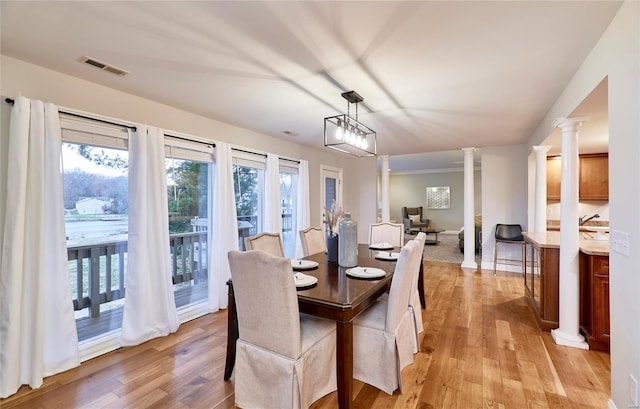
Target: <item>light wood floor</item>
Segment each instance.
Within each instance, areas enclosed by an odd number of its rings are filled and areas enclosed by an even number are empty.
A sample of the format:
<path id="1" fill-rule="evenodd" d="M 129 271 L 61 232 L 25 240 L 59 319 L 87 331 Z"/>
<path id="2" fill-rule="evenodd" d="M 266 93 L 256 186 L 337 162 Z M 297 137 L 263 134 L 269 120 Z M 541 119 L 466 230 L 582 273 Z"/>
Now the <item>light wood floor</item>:
<path id="1" fill-rule="evenodd" d="M 402 373 L 404 393 L 390 396 L 358 381 L 354 381 L 354 408 L 405 408 L 428 409 L 453 408 L 581 408 L 605 408 L 610 392 L 610 358 L 606 353 L 556 346 L 549 333 L 540 332 L 523 296 L 522 278 L 519 274 L 499 273 L 495 278 L 491 271 L 462 270 L 456 264 L 425 262 L 425 286 L 428 306 L 423 312 L 425 332 L 415 364 L 408 366 Z M 224 357 L 226 344 L 226 312 L 222 311 L 183 324 L 177 333 L 136 347 L 124 348 L 86 362 L 77 368 L 45 379 L 44 385 L 36 391 L 23 386 L 17 394 L 0 402 L 2 409 L 19 408 L 233 408 L 233 382 L 223 382 Z M 337 408 L 335 392 L 316 402 L 311 409 Z"/>

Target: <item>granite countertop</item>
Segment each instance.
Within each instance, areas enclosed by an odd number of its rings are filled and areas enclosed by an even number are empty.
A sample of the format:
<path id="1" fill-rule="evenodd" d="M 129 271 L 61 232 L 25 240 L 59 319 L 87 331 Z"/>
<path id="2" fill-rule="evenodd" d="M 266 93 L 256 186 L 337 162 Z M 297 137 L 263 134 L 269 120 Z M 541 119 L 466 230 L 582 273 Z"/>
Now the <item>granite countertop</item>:
<path id="1" fill-rule="evenodd" d="M 596 233 L 588 232 L 580 232 L 579 246 L 579 250 L 584 253 L 590 255 L 596 255 L 609 256 L 609 240 L 593 240 L 592 237 L 594 237 Z M 527 240 L 539 247 L 546 248 L 560 248 L 560 231 L 548 231 L 538 233 L 534 232 L 524 232 L 523 235 Z"/>

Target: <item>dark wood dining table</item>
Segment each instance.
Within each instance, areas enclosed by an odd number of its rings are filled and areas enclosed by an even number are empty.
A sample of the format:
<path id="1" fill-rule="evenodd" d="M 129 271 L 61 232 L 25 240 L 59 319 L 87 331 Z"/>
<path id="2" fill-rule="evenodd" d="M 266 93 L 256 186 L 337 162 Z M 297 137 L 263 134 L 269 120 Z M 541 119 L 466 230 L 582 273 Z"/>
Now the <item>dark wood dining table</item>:
<path id="1" fill-rule="evenodd" d="M 362 267 L 376 267 L 385 271 L 386 275 L 380 279 L 366 280 L 350 278 L 346 274 L 347 268 L 341 267 L 336 263 L 327 261 L 326 253 L 313 254 L 303 259 L 318 262 L 317 268 L 302 271 L 306 274 L 314 276 L 318 279 L 317 284 L 307 288 L 298 289 L 298 299 L 300 312 L 336 321 L 336 342 L 337 386 L 339 409 L 351 409 L 353 385 L 353 320 L 359 313 L 367 308 L 389 288 L 395 267 L 396 262 L 376 259 L 375 255 L 379 250 L 369 249 L 367 244 L 359 244 L 358 249 L 358 265 Z M 229 279 L 228 333 L 227 353 L 224 380 L 230 379 L 235 362 L 236 342 L 238 338 L 238 327 L 232 281 Z M 424 308 L 424 292 L 422 288 L 421 293 L 421 302 Z M 423 283 L 421 266 L 419 281 Z M 389 251 L 399 252 L 399 247 Z"/>

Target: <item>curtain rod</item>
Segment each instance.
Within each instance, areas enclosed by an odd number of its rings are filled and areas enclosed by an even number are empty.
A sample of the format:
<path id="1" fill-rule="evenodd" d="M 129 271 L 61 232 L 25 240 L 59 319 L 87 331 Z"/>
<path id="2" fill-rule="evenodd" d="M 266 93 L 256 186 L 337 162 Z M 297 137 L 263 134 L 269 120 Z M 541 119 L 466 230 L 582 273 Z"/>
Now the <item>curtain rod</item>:
<path id="1" fill-rule="evenodd" d="M 257 155 L 262 156 L 266 158 L 268 154 L 255 152 L 245 150 L 238 148 L 233 147 L 230 149 L 237 151 L 245 153 Z M 301 163 L 299 162 L 301 161 L 292 159 L 284 158 L 279 158 L 279 160 L 281 160 L 293 162 L 297 164 Z"/>
<path id="2" fill-rule="evenodd" d="M 172 138 L 191 142 L 203 144 L 207 146 L 215 148 L 216 144 L 212 142 L 208 142 L 197 140 L 192 139 L 164 133 L 164 136 Z"/>
<path id="3" fill-rule="evenodd" d="M 58 109 L 59 112 L 70 116 L 86 119 L 98 122 L 126 128 L 135 131 L 138 129 L 134 126 L 128 125 L 91 117 L 62 110 Z M 4 101 L 12 105 L 16 102 L 10 98 L 6 98 Z"/>

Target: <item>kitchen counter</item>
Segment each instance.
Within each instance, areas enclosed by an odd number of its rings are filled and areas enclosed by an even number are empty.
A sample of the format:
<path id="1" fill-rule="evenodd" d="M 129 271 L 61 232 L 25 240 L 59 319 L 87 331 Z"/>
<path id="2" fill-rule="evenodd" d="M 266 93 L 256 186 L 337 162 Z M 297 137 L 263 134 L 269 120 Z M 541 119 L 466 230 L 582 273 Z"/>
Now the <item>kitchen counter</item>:
<path id="1" fill-rule="evenodd" d="M 594 232 L 580 232 L 579 246 L 579 250 L 584 253 L 590 255 L 605 256 L 609 255 L 609 240 L 595 240 L 591 239 L 597 234 Z M 538 247 L 543 248 L 560 248 L 560 231 L 547 231 L 538 233 L 534 232 L 524 232 L 523 236 Z"/>

